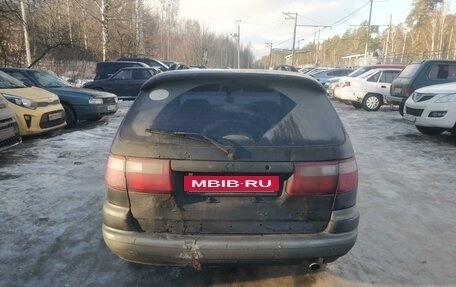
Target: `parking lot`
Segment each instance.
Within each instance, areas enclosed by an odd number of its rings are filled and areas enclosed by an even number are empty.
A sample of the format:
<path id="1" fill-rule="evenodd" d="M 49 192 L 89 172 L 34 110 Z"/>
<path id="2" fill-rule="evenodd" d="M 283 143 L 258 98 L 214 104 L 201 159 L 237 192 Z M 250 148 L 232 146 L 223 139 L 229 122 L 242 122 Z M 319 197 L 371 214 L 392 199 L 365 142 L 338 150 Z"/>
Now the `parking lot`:
<path id="1" fill-rule="evenodd" d="M 139 266 L 120 260 L 108 250 L 101 237 L 101 211 L 104 195 L 104 166 L 112 139 L 131 102 L 121 102 L 117 113 L 98 122 L 84 123 L 77 129 L 59 131 L 50 135 L 25 139 L 22 145 L 0 153 L 0 227 L 0 286 L 231 286 L 456 286 L 456 175 L 456 141 L 447 133 L 435 137 L 423 135 L 402 119 L 397 111 L 385 106 L 377 112 L 366 112 L 338 102 L 333 102 L 349 134 L 356 152 L 359 170 L 358 206 L 361 214 L 358 241 L 350 253 L 316 273 L 307 273 L 305 266 L 255 266 L 210 268 L 199 271 L 188 268 Z"/>

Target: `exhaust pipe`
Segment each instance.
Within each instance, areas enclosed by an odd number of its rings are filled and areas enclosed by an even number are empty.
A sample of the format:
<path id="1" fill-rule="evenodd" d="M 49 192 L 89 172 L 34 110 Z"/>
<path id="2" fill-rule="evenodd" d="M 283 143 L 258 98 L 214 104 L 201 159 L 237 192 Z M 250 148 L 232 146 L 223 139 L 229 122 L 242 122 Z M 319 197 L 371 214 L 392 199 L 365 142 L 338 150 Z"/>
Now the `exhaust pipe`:
<path id="1" fill-rule="evenodd" d="M 323 258 L 319 258 L 316 260 L 314 260 L 309 263 L 308 267 L 310 271 L 316 271 L 320 269 L 322 265 L 323 261 Z"/>

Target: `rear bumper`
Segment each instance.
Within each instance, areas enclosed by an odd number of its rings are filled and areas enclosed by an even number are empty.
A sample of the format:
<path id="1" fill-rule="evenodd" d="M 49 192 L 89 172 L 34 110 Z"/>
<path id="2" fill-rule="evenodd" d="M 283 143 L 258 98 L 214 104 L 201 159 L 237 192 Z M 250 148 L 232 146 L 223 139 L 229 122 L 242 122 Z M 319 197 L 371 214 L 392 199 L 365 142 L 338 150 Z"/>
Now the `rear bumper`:
<path id="1" fill-rule="evenodd" d="M 406 97 L 403 97 L 395 95 L 386 95 L 386 97 L 385 97 L 388 103 L 394 104 L 398 104 L 401 103 L 401 102 L 406 100 Z"/>
<path id="2" fill-rule="evenodd" d="M 278 234 L 256 235 L 183 235 L 159 233 L 154 234 L 120 230 L 104 225 L 102 229 L 104 239 L 108 247 L 116 254 L 125 260 L 147 264 L 162 265 L 174 265 L 199 267 L 208 264 L 271 263 L 284 263 L 301 262 L 319 258 L 331 260 L 344 255 L 355 245 L 359 215 L 356 206 L 338 211 L 334 211 L 328 226 L 324 232 L 313 234 Z"/>

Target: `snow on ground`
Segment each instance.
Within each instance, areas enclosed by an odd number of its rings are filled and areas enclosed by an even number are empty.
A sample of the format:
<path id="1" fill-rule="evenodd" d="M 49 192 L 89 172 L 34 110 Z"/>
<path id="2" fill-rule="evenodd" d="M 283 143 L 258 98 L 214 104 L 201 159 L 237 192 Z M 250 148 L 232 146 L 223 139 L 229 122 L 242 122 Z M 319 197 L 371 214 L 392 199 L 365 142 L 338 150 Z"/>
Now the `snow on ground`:
<path id="1" fill-rule="evenodd" d="M 85 123 L 76 129 L 56 132 L 52 135 L 26 139 L 23 144 L 0 154 L 0 273 L 0 286 L 134 286 L 362 286 L 456 286 L 456 153 L 456 142 L 447 134 L 435 137 L 422 135 L 411 125 L 404 122 L 397 112 L 385 107 L 378 112 L 369 113 L 340 103 L 333 103 L 344 123 L 356 151 L 360 177 L 358 199 L 361 218 L 358 241 L 351 252 L 317 273 L 307 273 L 302 266 L 284 267 L 259 267 L 219 268 L 196 271 L 186 268 L 155 267 L 131 265 L 113 255 L 105 246 L 101 236 L 101 211 L 104 195 L 104 166 L 112 139 L 130 103 L 121 101 L 121 109 L 116 115 L 95 123 Z"/>

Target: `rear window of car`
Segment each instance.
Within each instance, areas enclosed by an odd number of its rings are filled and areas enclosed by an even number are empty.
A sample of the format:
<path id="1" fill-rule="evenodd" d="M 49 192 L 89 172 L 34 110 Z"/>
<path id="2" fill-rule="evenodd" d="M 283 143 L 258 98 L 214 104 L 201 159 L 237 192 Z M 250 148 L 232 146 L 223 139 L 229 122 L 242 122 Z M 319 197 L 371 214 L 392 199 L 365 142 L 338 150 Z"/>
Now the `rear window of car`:
<path id="1" fill-rule="evenodd" d="M 421 65 L 422 64 L 417 63 L 415 64 L 410 64 L 405 67 L 402 71 L 399 76 L 401 78 L 410 78 L 414 76 L 418 70 Z"/>
<path id="2" fill-rule="evenodd" d="M 161 143 L 177 143 L 179 138 L 162 134 L 167 133 L 190 133 L 202 135 L 220 141 L 225 140 L 245 146 L 293 146 L 342 144 L 345 140 L 345 134 L 341 123 L 335 111 L 323 93 L 319 93 L 306 87 L 271 83 L 266 84 L 210 82 L 198 83 L 192 82 L 162 84 L 149 91 L 143 91 L 130 109 L 120 130 L 120 137 L 127 140 Z M 194 141 L 190 144 L 199 144 Z"/>

